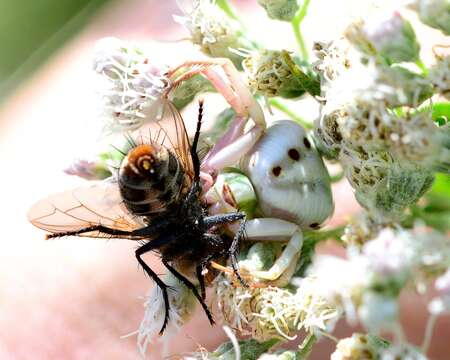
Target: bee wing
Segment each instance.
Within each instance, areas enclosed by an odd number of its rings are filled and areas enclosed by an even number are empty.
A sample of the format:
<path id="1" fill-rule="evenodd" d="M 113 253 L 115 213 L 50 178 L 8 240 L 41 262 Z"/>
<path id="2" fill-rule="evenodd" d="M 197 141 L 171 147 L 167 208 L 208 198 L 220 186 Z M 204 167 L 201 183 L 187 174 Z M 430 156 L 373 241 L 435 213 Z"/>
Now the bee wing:
<path id="1" fill-rule="evenodd" d="M 192 179 L 194 175 L 194 171 L 191 154 L 191 146 L 182 116 L 178 110 L 169 100 L 164 103 L 164 114 L 161 120 L 150 123 L 151 140 L 162 145 L 173 152 L 181 162 L 186 174 Z"/>
<path id="2" fill-rule="evenodd" d="M 100 225 L 110 228 L 119 230 L 128 231 L 136 230 L 145 226 L 141 218 L 133 216 L 126 208 L 122 202 L 117 182 L 110 180 L 96 183 L 64 192 L 54 194 L 38 202 L 32 206 L 28 213 L 28 218 L 31 223 L 37 227 L 52 233 L 68 232 L 81 230 L 91 226 Z"/>

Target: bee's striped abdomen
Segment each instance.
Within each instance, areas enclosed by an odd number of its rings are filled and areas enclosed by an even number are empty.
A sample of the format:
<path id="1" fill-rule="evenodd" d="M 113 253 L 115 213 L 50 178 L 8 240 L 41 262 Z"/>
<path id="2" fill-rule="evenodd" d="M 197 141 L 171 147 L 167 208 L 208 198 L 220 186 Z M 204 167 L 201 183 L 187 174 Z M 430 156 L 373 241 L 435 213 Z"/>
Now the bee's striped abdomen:
<path id="1" fill-rule="evenodd" d="M 164 147 L 157 144 L 146 144 L 139 145 L 129 151 L 127 155 L 122 162 L 119 172 L 119 187 L 124 203 L 130 212 L 136 215 L 143 216 L 153 216 L 166 210 L 170 205 L 179 201 L 181 196 L 189 186 L 189 179 L 186 175 L 182 165 L 178 159 L 168 150 Z"/>

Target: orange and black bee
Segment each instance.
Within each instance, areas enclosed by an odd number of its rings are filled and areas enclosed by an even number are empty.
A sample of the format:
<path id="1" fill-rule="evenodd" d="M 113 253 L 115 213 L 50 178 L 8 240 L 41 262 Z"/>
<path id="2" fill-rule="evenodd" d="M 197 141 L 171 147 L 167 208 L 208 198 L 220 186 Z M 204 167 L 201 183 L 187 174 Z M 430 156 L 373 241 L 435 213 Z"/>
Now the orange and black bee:
<path id="1" fill-rule="evenodd" d="M 240 212 L 209 216 L 201 199 L 200 162 L 197 151 L 203 112 L 203 102 L 199 102 L 199 112 L 196 131 L 191 145 L 181 116 L 171 102 L 165 104 L 167 116 L 163 120 L 153 122 L 150 129 L 154 139 L 139 144 L 133 143 L 131 149 L 125 155 L 118 170 L 117 175 L 106 180 L 65 192 L 53 195 L 35 204 L 30 210 L 28 216 L 32 224 L 49 232 L 46 238 L 56 238 L 73 235 L 100 238 L 118 238 L 139 241 L 140 245 L 135 252 L 137 261 L 160 288 L 165 302 L 165 315 L 160 334 L 165 330 L 169 317 L 168 287 L 152 269 L 142 260 L 142 255 L 151 251 L 159 253 L 163 264 L 177 278 L 190 289 L 202 306 L 209 320 L 213 324 L 213 318 L 205 302 L 205 283 L 204 270 L 210 265 L 211 261 L 222 262 L 229 258 L 237 276 L 236 255 L 239 243 L 244 233 L 244 213 Z M 240 230 L 232 237 L 222 234 L 223 225 L 241 220 Z M 197 278 L 201 290 L 200 294 L 191 279 Z"/>

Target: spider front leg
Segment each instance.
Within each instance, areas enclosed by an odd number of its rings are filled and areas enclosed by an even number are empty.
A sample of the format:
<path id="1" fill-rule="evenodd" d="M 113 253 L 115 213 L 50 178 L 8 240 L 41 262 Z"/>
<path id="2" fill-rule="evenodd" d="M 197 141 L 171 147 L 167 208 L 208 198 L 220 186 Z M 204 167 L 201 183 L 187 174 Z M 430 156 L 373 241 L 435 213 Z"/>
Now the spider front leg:
<path id="1" fill-rule="evenodd" d="M 250 91 L 242 80 L 238 71 L 230 60 L 225 58 L 217 58 L 213 59 L 186 62 L 170 70 L 166 75 L 173 81 L 166 91 L 166 95 L 174 88 L 182 82 L 197 74 L 203 74 L 213 85 L 232 107 L 236 111 L 237 115 L 245 117 L 250 116 L 256 124 L 263 129 L 267 126 L 266 125 L 264 114 L 260 106 L 253 96 Z M 214 68 L 221 67 L 225 78 Z M 177 77 L 177 73 L 185 69 L 188 70 Z"/>

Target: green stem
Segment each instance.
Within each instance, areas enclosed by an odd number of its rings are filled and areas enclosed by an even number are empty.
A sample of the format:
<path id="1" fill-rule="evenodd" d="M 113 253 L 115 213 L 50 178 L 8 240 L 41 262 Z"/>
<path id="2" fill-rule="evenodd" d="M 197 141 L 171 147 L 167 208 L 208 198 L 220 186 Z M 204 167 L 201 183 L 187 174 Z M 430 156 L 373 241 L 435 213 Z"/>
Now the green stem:
<path id="1" fill-rule="evenodd" d="M 299 9 L 291 22 L 292 27 L 300 52 L 303 61 L 308 62 L 309 56 L 305 43 L 300 27 L 301 23 L 306 15 L 310 1 L 311 0 L 304 0 L 304 2 Z"/>
<path id="2" fill-rule="evenodd" d="M 419 67 L 422 72 L 423 75 L 426 76 L 427 76 L 429 71 L 428 72 L 428 68 L 425 65 L 421 59 L 417 59 L 415 62 L 415 64 Z"/>
<path id="3" fill-rule="evenodd" d="M 344 233 L 345 229 L 345 225 L 342 225 L 329 230 L 315 231 L 310 231 L 306 232 L 306 230 L 304 234 L 305 241 L 310 241 L 315 243 L 316 244 L 322 241 L 328 240 L 329 239 L 333 239 L 338 241 L 339 243 L 341 237 Z"/>
<path id="4" fill-rule="evenodd" d="M 277 109 L 281 111 L 293 120 L 301 125 L 305 128 L 308 129 L 312 129 L 313 125 L 305 120 L 301 117 L 299 116 L 291 109 L 285 104 L 276 99 L 272 98 L 269 101 L 270 105 Z"/>
<path id="5" fill-rule="evenodd" d="M 216 0 L 216 5 L 221 8 L 228 17 L 237 21 L 242 25 L 243 25 L 243 21 L 241 19 L 237 14 L 237 13 L 233 7 L 228 1 L 229 0 Z"/>

